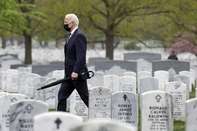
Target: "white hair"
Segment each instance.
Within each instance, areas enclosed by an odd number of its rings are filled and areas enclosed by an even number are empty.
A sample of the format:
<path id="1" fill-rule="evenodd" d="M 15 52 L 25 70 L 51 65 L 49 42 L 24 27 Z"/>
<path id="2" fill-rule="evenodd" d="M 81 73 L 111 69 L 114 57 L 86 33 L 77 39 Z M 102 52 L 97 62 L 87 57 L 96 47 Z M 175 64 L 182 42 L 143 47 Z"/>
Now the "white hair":
<path id="1" fill-rule="evenodd" d="M 79 20 L 77 16 L 75 14 L 71 13 L 72 14 L 67 14 L 65 17 L 69 19 L 70 22 L 74 22 L 78 27 L 79 23 Z"/>

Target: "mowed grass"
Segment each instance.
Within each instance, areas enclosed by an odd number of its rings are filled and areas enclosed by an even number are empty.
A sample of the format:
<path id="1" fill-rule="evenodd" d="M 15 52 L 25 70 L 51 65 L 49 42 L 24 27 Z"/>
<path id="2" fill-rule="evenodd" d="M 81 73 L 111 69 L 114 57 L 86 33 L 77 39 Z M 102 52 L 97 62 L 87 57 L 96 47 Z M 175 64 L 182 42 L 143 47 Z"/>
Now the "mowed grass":
<path id="1" fill-rule="evenodd" d="M 185 122 L 179 121 L 174 121 L 174 131 L 185 131 Z"/>

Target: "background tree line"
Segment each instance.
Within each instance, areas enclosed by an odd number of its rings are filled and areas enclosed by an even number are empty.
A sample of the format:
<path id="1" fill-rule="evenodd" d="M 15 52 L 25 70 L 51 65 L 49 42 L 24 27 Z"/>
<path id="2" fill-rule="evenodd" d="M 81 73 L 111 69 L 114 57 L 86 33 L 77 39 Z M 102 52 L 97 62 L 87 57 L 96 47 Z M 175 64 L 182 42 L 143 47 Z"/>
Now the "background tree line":
<path id="1" fill-rule="evenodd" d="M 130 41 L 133 46 L 138 42 L 142 43 L 146 46 L 150 46 L 144 41 L 153 40 L 160 41 L 163 47 L 169 47 L 171 44 L 173 39 L 179 34 L 188 33 L 196 44 L 197 37 L 197 0 L 123 0 L 0 0 L 0 36 L 2 40 L 2 48 L 6 48 L 5 39 L 11 38 L 18 39 L 19 43 L 24 39 L 25 55 L 24 63 L 28 64 L 32 63 L 31 51 L 32 47 L 32 39 L 37 40 L 39 43 L 47 45 L 49 41 L 56 41 L 56 47 L 59 47 L 59 42 L 65 39 L 65 33 L 63 29 L 63 21 L 65 13 L 75 13 L 79 16 L 80 22 L 80 26 L 87 35 L 89 43 L 94 43 L 99 42 L 104 43 L 104 47 L 106 51 L 106 57 L 113 59 L 113 52 L 115 47 L 122 42 L 118 41 L 125 40 Z"/>

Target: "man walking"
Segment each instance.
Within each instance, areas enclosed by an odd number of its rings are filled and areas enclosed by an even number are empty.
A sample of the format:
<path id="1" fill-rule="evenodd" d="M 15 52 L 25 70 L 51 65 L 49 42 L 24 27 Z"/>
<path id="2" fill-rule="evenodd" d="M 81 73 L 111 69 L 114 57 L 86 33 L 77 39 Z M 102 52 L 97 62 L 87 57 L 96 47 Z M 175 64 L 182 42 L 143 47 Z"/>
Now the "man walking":
<path id="1" fill-rule="evenodd" d="M 57 110 L 60 111 L 66 111 L 66 103 L 67 99 L 73 91 L 75 88 L 83 101 L 86 105 L 88 108 L 88 99 L 89 95 L 88 92 L 87 81 L 83 79 L 80 79 L 80 74 L 87 71 L 86 61 L 86 57 L 87 41 L 85 35 L 80 31 L 78 27 L 79 23 L 78 17 L 74 14 L 68 14 L 65 16 L 64 23 L 64 29 L 70 33 L 68 40 L 67 40 L 64 48 L 65 60 L 65 77 L 70 79 L 62 84 L 59 90 L 58 97 L 58 105 Z"/>

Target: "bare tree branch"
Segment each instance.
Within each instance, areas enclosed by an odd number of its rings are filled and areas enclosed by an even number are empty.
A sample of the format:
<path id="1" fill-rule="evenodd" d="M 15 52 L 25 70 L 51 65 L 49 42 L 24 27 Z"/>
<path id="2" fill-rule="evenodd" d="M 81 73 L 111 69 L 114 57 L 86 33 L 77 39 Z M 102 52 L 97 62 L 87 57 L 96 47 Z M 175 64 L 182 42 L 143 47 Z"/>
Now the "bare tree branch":
<path id="1" fill-rule="evenodd" d="M 94 5 L 93 4 L 91 5 L 93 9 L 103 16 L 106 17 L 107 17 L 107 14 L 103 11 L 98 8 Z"/>
<path id="2" fill-rule="evenodd" d="M 89 19 L 89 20 L 93 26 L 99 30 L 104 31 L 102 32 L 106 32 L 106 29 L 101 26 L 100 26 L 95 22 L 91 16 L 87 18 Z"/>
<path id="3" fill-rule="evenodd" d="M 109 6 L 109 4 L 108 0 L 101 0 L 105 5 L 107 9 Z"/>
<path id="4" fill-rule="evenodd" d="M 196 36 L 197 34 L 197 29 L 195 28 L 193 27 L 195 26 L 191 27 L 190 27 L 180 20 L 176 14 L 174 12 L 174 16 L 169 15 L 165 15 L 169 18 L 170 18 L 170 20 L 178 26 L 178 27 L 186 29 L 186 30 L 191 32 L 195 34 Z"/>
<path id="5" fill-rule="evenodd" d="M 166 11 L 168 10 L 164 11 L 158 11 L 148 12 L 136 14 L 135 14 L 130 15 L 134 17 L 135 16 L 144 16 L 153 15 L 164 14 L 168 14 L 172 12 L 170 11 Z"/>

